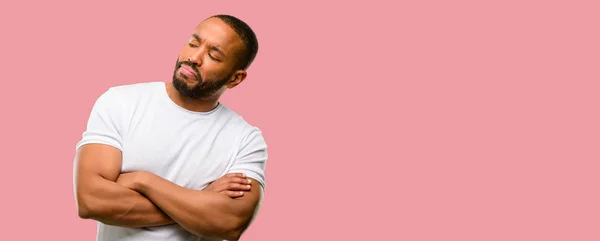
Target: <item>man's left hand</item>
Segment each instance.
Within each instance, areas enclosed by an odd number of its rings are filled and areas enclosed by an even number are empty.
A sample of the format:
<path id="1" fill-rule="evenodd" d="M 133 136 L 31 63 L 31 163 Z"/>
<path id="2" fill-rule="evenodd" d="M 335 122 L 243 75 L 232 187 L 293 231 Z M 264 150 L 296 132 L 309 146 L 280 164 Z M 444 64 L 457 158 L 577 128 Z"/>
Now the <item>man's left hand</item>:
<path id="1" fill-rule="evenodd" d="M 224 194 L 232 198 L 242 197 L 244 194 L 244 192 L 249 192 L 251 188 L 251 181 L 242 173 L 231 173 L 225 175 L 217 180 L 209 184 L 203 191 L 207 191 L 214 192 Z"/>

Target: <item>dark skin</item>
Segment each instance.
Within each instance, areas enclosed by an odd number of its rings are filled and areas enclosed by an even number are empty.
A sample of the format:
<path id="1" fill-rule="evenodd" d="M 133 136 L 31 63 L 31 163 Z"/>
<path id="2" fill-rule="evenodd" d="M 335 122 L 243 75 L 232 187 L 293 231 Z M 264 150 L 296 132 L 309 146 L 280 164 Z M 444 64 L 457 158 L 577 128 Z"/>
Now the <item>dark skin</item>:
<path id="1" fill-rule="evenodd" d="M 215 181 L 203 190 L 195 190 L 182 187 L 152 173 L 144 172 L 119 173 L 121 166 L 121 152 L 116 148 L 99 144 L 87 144 L 77 151 L 75 178 L 78 209 L 81 217 L 94 219 L 112 225 L 127 227 L 150 227 L 176 223 L 192 233 L 203 237 L 231 240 L 238 240 L 242 233 L 247 227 L 255 211 L 262 194 L 262 186 L 256 180 L 237 174 L 229 174 Z M 246 70 L 236 69 L 238 56 L 243 52 L 244 46 L 235 31 L 219 19 L 211 18 L 199 24 L 194 30 L 189 41 L 181 51 L 178 61 L 189 61 L 185 68 L 192 69 L 195 74 L 178 67 L 174 72 L 174 82 L 179 81 L 179 87 L 192 89 L 199 85 L 216 86 L 215 91 L 201 98 L 193 98 L 184 94 L 173 83 L 167 83 L 167 93 L 176 104 L 191 111 L 204 112 L 214 109 L 225 90 L 238 86 L 247 76 Z"/>
<path id="2" fill-rule="evenodd" d="M 214 109 L 225 90 L 233 88 L 243 82 L 247 75 L 246 71 L 242 69 L 236 69 L 238 57 L 244 50 L 244 45 L 242 41 L 234 31 L 234 30 L 217 18 L 210 18 L 199 24 L 190 36 L 189 40 L 184 46 L 179 55 L 178 61 L 189 61 L 193 62 L 204 81 L 211 82 L 216 82 L 220 80 L 224 80 L 224 84 L 212 95 L 206 98 L 200 99 L 188 98 L 175 89 L 172 82 L 167 84 L 167 92 L 173 101 L 184 108 L 192 111 L 205 112 Z M 187 87 L 192 88 L 200 83 L 192 78 L 185 75 L 182 69 L 175 70 L 175 77 L 181 79 Z"/>
<path id="3" fill-rule="evenodd" d="M 122 155 L 119 150 L 111 146 L 99 144 L 88 144 L 79 149 L 76 155 L 75 170 L 76 198 L 80 217 L 99 221 L 109 225 L 134 228 L 151 227 L 176 223 L 150 200 L 139 193 L 127 187 L 127 175 L 120 175 Z M 204 191 L 217 193 L 232 198 L 243 197 L 243 193 L 250 190 L 248 183 L 249 179 L 242 177 L 242 174 L 229 174 L 217 180 L 206 187 Z"/>

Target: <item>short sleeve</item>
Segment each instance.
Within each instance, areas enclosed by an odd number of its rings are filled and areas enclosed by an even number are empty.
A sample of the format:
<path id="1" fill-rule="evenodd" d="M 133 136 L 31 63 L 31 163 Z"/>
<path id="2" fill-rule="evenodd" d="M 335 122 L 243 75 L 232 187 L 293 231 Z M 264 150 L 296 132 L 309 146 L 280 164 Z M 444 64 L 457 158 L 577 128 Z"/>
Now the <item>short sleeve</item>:
<path id="1" fill-rule="evenodd" d="M 115 98 L 117 98 L 115 91 L 113 89 L 109 89 L 101 95 L 96 101 L 92 108 L 87 124 L 87 128 L 82 135 L 82 139 L 77 144 L 76 149 L 79 149 L 83 145 L 92 143 L 99 144 L 104 144 L 112 146 L 122 151 L 122 140 L 121 123 L 120 118 L 122 114 L 119 111 L 119 101 Z"/>
<path id="2" fill-rule="evenodd" d="M 261 131 L 257 128 L 253 128 L 253 130 L 242 142 L 233 164 L 228 173 L 243 173 L 247 176 L 257 180 L 262 185 L 263 189 L 266 187 L 265 168 L 268 157 L 267 150 L 267 145 Z"/>

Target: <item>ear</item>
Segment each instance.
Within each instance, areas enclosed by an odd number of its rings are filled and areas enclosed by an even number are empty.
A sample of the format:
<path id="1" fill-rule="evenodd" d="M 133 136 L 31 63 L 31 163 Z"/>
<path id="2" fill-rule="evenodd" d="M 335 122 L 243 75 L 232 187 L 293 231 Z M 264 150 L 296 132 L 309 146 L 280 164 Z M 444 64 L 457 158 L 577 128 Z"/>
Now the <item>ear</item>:
<path id="1" fill-rule="evenodd" d="M 239 70 L 235 72 L 234 73 L 231 78 L 228 82 L 227 84 L 227 88 L 233 88 L 240 84 L 242 82 L 243 82 L 247 75 L 247 72 L 243 70 Z"/>

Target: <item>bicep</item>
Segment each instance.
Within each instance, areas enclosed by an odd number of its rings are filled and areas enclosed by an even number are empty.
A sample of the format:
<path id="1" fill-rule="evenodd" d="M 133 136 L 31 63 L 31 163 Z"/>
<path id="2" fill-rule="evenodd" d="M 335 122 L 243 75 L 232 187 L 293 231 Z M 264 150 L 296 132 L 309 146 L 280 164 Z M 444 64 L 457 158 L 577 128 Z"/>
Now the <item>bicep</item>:
<path id="1" fill-rule="evenodd" d="M 113 203 L 108 201 L 127 196 L 126 193 L 122 192 L 125 188 L 118 189 L 118 185 L 115 181 L 120 174 L 121 153 L 118 149 L 110 145 L 93 143 L 83 145 L 77 149 L 74 168 L 74 189 L 76 202 L 80 218 L 90 218 L 98 220 L 111 220 L 117 217 L 113 216 L 123 213 L 125 208 L 131 208 L 123 206 L 131 205 L 124 203 Z"/>
<path id="2" fill-rule="evenodd" d="M 76 180 L 77 184 L 82 184 L 91 178 L 100 177 L 110 181 L 116 181 L 120 173 L 121 167 L 121 151 L 113 146 L 102 144 L 97 144 L 87 144 L 82 146 L 77 150 L 75 164 Z"/>

